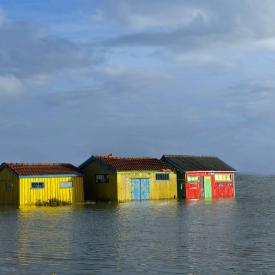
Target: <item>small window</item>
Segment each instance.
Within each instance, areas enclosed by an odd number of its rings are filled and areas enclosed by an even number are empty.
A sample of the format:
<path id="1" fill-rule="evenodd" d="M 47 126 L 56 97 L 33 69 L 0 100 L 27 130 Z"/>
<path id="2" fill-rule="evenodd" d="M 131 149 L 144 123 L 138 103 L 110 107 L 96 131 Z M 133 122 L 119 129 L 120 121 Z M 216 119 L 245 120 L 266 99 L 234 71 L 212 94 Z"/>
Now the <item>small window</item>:
<path id="1" fill-rule="evenodd" d="M 188 176 L 187 178 L 188 182 L 200 182 L 200 177 L 198 176 Z"/>
<path id="2" fill-rule="evenodd" d="M 5 187 L 7 193 L 8 192 L 12 192 L 13 188 L 13 184 L 11 183 L 7 183 Z"/>
<path id="3" fill-rule="evenodd" d="M 229 174 L 215 174 L 215 181 L 221 181 L 226 182 L 231 181 L 231 175 Z"/>
<path id="4" fill-rule="evenodd" d="M 73 186 L 73 185 L 72 181 L 64 181 L 60 183 L 60 187 L 63 188 L 72 188 Z"/>
<path id="5" fill-rule="evenodd" d="M 156 175 L 156 180 L 161 181 L 169 181 L 169 174 L 167 173 L 159 173 L 157 174 Z"/>
<path id="6" fill-rule="evenodd" d="M 31 184 L 31 188 L 34 189 L 43 189 L 44 187 L 44 182 L 32 182 Z"/>
<path id="7" fill-rule="evenodd" d="M 105 174 L 97 174 L 95 177 L 96 182 L 97 184 L 106 183 L 104 184 L 109 183 L 109 175 Z"/>

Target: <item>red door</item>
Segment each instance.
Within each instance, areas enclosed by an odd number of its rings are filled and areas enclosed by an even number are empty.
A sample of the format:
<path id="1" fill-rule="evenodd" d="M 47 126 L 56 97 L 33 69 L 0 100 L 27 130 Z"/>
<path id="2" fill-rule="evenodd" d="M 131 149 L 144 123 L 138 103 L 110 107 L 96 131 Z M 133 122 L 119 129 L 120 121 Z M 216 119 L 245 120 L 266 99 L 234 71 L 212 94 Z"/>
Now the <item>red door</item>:
<path id="1" fill-rule="evenodd" d="M 216 182 L 214 183 L 215 189 L 214 187 L 215 191 L 215 198 L 223 198 L 227 197 L 227 183 L 225 182 Z"/>
<path id="2" fill-rule="evenodd" d="M 214 197 L 217 198 L 230 198 L 234 197 L 234 181 L 232 175 L 228 174 L 220 173 L 222 174 L 215 174 L 214 179 L 215 180 L 214 185 Z"/>
<path id="3" fill-rule="evenodd" d="M 200 182 L 187 182 L 186 185 L 186 198 L 189 199 L 200 199 L 201 195 L 200 188 Z"/>
<path id="4" fill-rule="evenodd" d="M 226 197 L 229 198 L 233 198 L 234 196 L 234 186 L 233 182 L 228 182 L 227 185 L 227 190 Z"/>

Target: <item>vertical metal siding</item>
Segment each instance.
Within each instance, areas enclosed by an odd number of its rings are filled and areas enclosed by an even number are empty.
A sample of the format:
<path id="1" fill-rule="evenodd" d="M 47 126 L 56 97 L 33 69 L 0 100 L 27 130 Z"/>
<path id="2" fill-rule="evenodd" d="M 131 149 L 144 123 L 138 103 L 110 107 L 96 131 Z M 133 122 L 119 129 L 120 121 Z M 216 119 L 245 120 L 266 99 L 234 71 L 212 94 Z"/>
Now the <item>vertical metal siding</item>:
<path id="1" fill-rule="evenodd" d="M 226 172 L 222 172 L 220 173 L 215 173 L 216 175 L 219 174 L 230 174 L 231 176 L 231 181 L 215 181 L 215 178 L 213 174 L 213 189 L 214 191 L 213 198 L 234 198 L 235 196 L 235 190 L 234 173 Z"/>
<path id="2" fill-rule="evenodd" d="M 194 173 L 187 173 L 189 172 L 185 173 L 185 181 L 186 195 L 186 199 L 200 199 L 201 197 L 201 183 L 200 176 L 202 175 Z M 188 181 L 188 177 L 198 177 L 198 180 L 195 182 L 190 182 Z"/>
<path id="3" fill-rule="evenodd" d="M 0 204 L 6 204 L 19 205 L 19 180 L 17 176 L 11 172 L 8 168 L 4 168 L 0 173 Z M 6 185 L 8 184 L 12 184 L 14 186 L 13 187 L 9 193 L 6 189 Z"/>
<path id="4" fill-rule="evenodd" d="M 37 177 L 25 178 L 19 178 L 20 198 L 20 206 L 27 205 L 35 205 L 38 201 L 45 202 L 49 201 L 51 199 L 57 199 L 64 202 L 70 203 L 74 203 L 83 202 L 84 198 L 83 187 L 83 179 L 81 176 L 73 177 L 41 177 Z M 40 189 L 35 189 L 31 188 L 31 182 L 44 182 L 44 188 Z M 60 185 L 62 181 L 70 181 L 74 184 L 72 188 L 62 188 Z"/>
<path id="5" fill-rule="evenodd" d="M 177 178 L 175 172 L 169 172 L 169 181 L 156 181 L 156 175 L 157 171 L 141 171 L 143 172 L 135 171 L 127 172 L 117 172 L 117 182 L 118 202 L 132 201 L 132 190 L 131 179 L 137 178 L 144 179 L 149 179 L 150 182 L 149 199 L 153 200 L 164 199 L 177 199 Z"/>
<path id="6" fill-rule="evenodd" d="M 113 201 L 117 201 L 117 178 L 116 173 L 110 171 L 110 170 L 106 169 L 103 167 L 94 162 L 92 162 L 83 169 L 84 179 L 84 186 L 85 200 Z M 103 183 L 97 184 L 95 180 L 95 176 L 98 174 L 107 174 L 109 177 L 109 183 Z"/>
<path id="7" fill-rule="evenodd" d="M 190 176 L 199 177 L 203 177 L 203 178 L 208 176 L 211 177 L 211 190 L 212 194 L 211 196 L 213 199 L 226 198 L 234 198 L 235 194 L 234 188 L 235 189 L 234 173 L 230 172 L 199 172 L 194 171 L 190 172 L 186 172 L 186 198 L 189 199 L 195 199 L 204 198 L 203 194 L 200 190 L 201 184 L 203 184 L 203 181 L 199 183 L 188 183 L 187 181 L 187 177 Z M 220 174 L 230 174 L 232 178 L 232 180 L 227 182 L 228 181 L 215 181 L 215 175 L 219 175 Z"/>
<path id="8" fill-rule="evenodd" d="M 177 191 L 178 199 L 180 199 L 180 200 L 185 198 L 186 196 L 186 187 L 185 174 L 181 173 L 182 172 L 177 172 Z"/>

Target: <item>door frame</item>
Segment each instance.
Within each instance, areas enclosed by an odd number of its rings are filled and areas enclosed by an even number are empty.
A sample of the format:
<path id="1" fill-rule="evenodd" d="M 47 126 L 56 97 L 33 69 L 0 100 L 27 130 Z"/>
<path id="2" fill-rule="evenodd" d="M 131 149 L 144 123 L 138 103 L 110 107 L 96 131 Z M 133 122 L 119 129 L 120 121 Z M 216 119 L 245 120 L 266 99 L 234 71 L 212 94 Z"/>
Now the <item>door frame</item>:
<path id="1" fill-rule="evenodd" d="M 131 199 L 135 201 L 149 200 L 150 198 L 150 178 L 132 178 L 130 179 L 131 181 Z M 145 179 L 148 183 L 148 192 L 145 193 L 148 193 L 148 198 L 142 198 L 142 183 Z M 133 185 L 134 187 L 133 183 L 133 180 L 139 181 L 139 185 L 138 183 L 139 189 L 139 199 L 135 198 L 134 199 Z"/>
<path id="2" fill-rule="evenodd" d="M 212 199 L 212 177 L 207 175 L 205 176 L 203 176 L 204 193 L 204 198 L 207 199 Z"/>

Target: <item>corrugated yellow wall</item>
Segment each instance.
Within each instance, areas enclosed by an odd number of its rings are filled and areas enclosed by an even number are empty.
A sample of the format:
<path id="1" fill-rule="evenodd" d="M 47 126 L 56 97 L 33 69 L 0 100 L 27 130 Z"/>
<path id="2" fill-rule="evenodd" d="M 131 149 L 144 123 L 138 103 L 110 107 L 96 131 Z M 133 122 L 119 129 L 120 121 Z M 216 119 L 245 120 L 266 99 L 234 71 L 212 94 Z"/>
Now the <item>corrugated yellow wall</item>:
<path id="1" fill-rule="evenodd" d="M 8 168 L 4 168 L 0 173 L 0 204 L 8 204 L 19 205 L 19 180 L 17 176 L 11 172 Z M 12 186 L 12 188 L 8 191 L 7 189 L 7 185 Z"/>
<path id="2" fill-rule="evenodd" d="M 84 168 L 83 167 L 82 171 L 84 175 L 84 186 L 85 200 L 93 200 L 98 201 L 96 200 L 109 201 L 117 201 L 117 191 L 116 178 L 116 174 L 94 162 L 92 162 Z M 109 183 L 107 184 L 102 183 L 98 184 L 96 184 L 95 178 L 96 174 L 108 174 L 109 176 Z"/>
<path id="3" fill-rule="evenodd" d="M 156 181 L 156 173 L 161 173 L 163 172 L 151 171 L 146 171 L 142 172 L 136 171 L 137 172 L 132 171 L 130 172 L 117 172 L 117 177 L 118 201 L 121 202 L 128 201 L 132 200 L 132 196 L 131 192 L 132 190 L 131 179 L 136 178 L 150 178 L 150 190 L 149 199 L 177 199 L 177 175 L 173 172 L 169 172 L 169 181 Z"/>
<path id="4" fill-rule="evenodd" d="M 20 178 L 19 182 L 20 190 L 20 206 L 27 205 L 31 205 L 35 204 L 39 201 L 43 202 L 47 202 L 51 199 L 57 199 L 64 202 L 73 203 L 84 202 L 83 181 L 83 177 L 81 176 L 71 177 L 73 176 L 67 176 L 65 177 L 40 177 Z M 31 182 L 44 182 L 44 188 L 39 189 L 35 189 L 31 188 Z M 67 181 L 73 181 L 73 188 L 61 188 L 60 184 Z"/>

